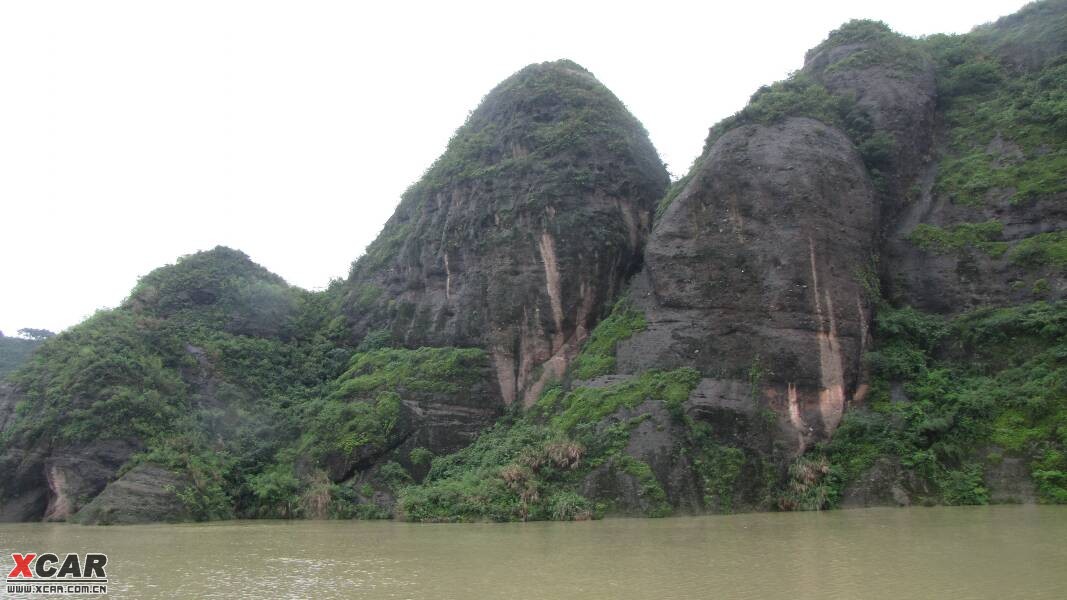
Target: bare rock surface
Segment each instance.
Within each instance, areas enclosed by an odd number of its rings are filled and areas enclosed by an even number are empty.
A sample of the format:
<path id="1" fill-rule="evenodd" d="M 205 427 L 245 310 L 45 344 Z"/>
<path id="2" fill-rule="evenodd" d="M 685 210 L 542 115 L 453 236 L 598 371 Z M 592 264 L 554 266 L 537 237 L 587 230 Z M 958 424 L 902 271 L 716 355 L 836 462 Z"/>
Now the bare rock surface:
<path id="1" fill-rule="evenodd" d="M 89 525 L 132 524 L 165 521 L 181 521 L 190 520 L 191 516 L 176 494 L 192 484 L 188 478 L 156 465 L 142 464 L 135 467 L 110 484 L 89 503 L 78 511 L 71 520 L 78 523 Z"/>
<path id="2" fill-rule="evenodd" d="M 632 301 L 646 314 L 648 328 L 618 346 L 618 359 L 621 372 L 690 366 L 719 381 L 701 393 L 717 397 L 722 404 L 740 407 L 755 404 L 774 408 L 791 434 L 794 450 L 799 452 L 813 439 L 826 437 L 835 429 L 848 402 L 863 389 L 861 357 L 868 341 L 869 303 L 856 270 L 875 253 L 878 207 L 863 165 L 852 143 L 840 132 L 810 118 L 791 118 L 775 126 L 748 125 L 726 133 L 712 148 L 702 168 L 665 213 L 648 242 L 645 268 L 632 285 Z"/>

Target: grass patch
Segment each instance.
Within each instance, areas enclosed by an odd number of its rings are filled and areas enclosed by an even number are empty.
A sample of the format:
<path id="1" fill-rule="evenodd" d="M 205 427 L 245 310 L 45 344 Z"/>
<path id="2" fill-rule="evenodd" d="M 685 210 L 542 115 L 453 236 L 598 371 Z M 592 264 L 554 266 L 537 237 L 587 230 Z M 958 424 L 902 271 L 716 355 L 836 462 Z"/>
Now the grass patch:
<path id="1" fill-rule="evenodd" d="M 1007 248 L 1007 242 L 997 241 L 1003 231 L 1003 223 L 994 219 L 980 223 L 962 223 L 946 228 L 942 228 L 924 223 L 917 225 L 908 238 L 911 243 L 922 250 L 936 254 L 957 254 L 973 248 L 994 257 L 1003 255 Z"/>
<path id="2" fill-rule="evenodd" d="M 571 431 L 581 424 L 595 423 L 622 408 L 633 408 L 647 400 L 661 401 L 673 410 L 678 410 L 699 381 L 701 375 L 695 370 L 688 367 L 671 371 L 649 371 L 631 380 L 600 388 L 578 387 L 559 398 L 559 413 L 552 418 L 552 426 L 561 431 Z"/>
<path id="3" fill-rule="evenodd" d="M 611 314 L 598 324 L 574 361 L 572 367 L 573 376 L 578 379 L 591 379 L 598 376 L 613 373 L 615 368 L 615 350 L 618 343 L 647 328 L 647 322 L 643 313 L 632 307 L 628 300 L 624 299 L 615 304 Z"/>

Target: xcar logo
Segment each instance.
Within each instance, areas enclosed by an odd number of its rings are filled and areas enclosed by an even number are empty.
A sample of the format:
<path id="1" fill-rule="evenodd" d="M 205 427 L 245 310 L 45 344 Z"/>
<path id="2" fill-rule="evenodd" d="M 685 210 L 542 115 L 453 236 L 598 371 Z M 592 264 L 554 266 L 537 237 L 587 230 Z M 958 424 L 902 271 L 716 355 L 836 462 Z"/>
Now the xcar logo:
<path id="1" fill-rule="evenodd" d="M 25 594 L 106 594 L 108 581 L 105 570 L 108 558 L 104 553 L 88 553 L 81 557 L 75 553 L 69 553 L 61 560 L 58 555 L 51 553 L 16 553 L 11 555 L 14 565 L 7 577 L 7 592 Z"/>

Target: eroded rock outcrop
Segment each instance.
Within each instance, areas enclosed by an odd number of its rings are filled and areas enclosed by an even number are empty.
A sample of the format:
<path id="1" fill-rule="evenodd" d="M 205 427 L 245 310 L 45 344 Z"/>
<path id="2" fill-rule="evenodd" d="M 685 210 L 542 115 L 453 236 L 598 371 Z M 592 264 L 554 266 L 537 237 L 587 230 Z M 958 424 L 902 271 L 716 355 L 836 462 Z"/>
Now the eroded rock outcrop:
<path id="1" fill-rule="evenodd" d="M 842 133 L 813 119 L 793 118 L 772 126 L 751 125 L 731 130 L 714 145 L 701 168 L 659 221 L 646 250 L 646 266 L 633 285 L 631 300 L 647 316 L 648 328 L 618 346 L 619 367 L 624 373 L 656 368 L 695 367 L 709 379 L 703 387 L 720 390 L 722 402 L 772 406 L 777 411 L 797 453 L 812 440 L 830 435 L 849 401 L 863 390 L 861 359 L 868 340 L 869 301 L 858 268 L 869 263 L 875 251 L 879 207 L 858 152 Z"/>
<path id="2" fill-rule="evenodd" d="M 0 457 L 0 472 L 5 473 L 5 480 L 0 491 L 0 522 L 13 522 L 42 520 L 50 500 L 49 489 L 45 473 L 44 464 L 47 448 L 38 447 L 6 447 Z"/>
<path id="3" fill-rule="evenodd" d="M 808 53 L 802 71 L 823 85 L 832 94 L 852 100 L 855 104 L 845 119 L 845 126 L 861 139 L 859 143 L 874 144 L 882 140 L 884 147 L 868 158 L 883 183 L 887 217 L 894 215 L 908 195 L 911 187 L 929 161 L 936 128 L 937 91 L 934 64 L 928 54 L 921 49 L 918 42 L 868 24 L 869 34 L 848 33 L 847 26 L 832 33 L 826 41 Z"/>
<path id="4" fill-rule="evenodd" d="M 240 436 L 237 430 L 261 422 L 265 416 L 247 411 L 250 401 L 263 401 L 262 381 L 275 369 L 292 364 L 288 348 L 298 303 L 307 297 L 239 252 L 221 247 L 186 257 L 146 275 L 119 309 L 98 312 L 94 317 L 47 341 L 18 373 L 0 387 L 0 473 L 0 520 L 69 520 L 113 482 L 136 454 L 174 442 L 181 450 L 168 449 L 169 458 L 179 463 L 207 439 L 216 451 Z M 247 378 L 249 364 L 264 368 Z M 329 364 L 320 357 L 316 365 Z"/>
<path id="5" fill-rule="evenodd" d="M 631 273 L 638 267 L 653 208 L 667 185 L 667 175 L 644 130 L 619 101 L 587 71 L 568 60 L 529 66 L 495 88 L 453 138 L 447 151 L 406 195 L 378 239 L 352 269 L 345 309 L 357 341 L 384 328 L 395 341 L 405 346 L 460 346 L 485 348 L 490 354 L 500 395 L 507 402 L 531 403 L 549 379 L 561 376 L 590 330 Z"/>
<path id="6" fill-rule="evenodd" d="M 89 500 L 99 494 L 131 456 L 138 447 L 125 440 L 106 440 L 97 442 L 70 445 L 53 449 L 43 466 L 49 490 L 49 500 L 44 513 L 44 520 L 59 521 L 67 520 L 81 509 Z"/>
<path id="7" fill-rule="evenodd" d="M 168 521 L 182 521 L 191 520 L 192 516 L 177 494 L 186 490 L 193 485 L 189 478 L 159 466 L 150 464 L 139 464 L 106 487 L 69 520 L 87 525 L 129 524 Z"/>

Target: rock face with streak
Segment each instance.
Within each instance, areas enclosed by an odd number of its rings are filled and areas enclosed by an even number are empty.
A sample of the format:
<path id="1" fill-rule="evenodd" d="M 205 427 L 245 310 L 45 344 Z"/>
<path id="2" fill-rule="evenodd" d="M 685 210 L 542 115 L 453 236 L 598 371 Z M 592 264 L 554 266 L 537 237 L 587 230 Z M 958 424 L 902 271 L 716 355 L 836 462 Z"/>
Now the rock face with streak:
<path id="1" fill-rule="evenodd" d="M 1067 501 L 1067 449 L 1062 435 L 1067 236 L 1063 99 L 1067 97 L 1067 1 L 1049 0 L 964 35 L 909 39 L 874 21 L 848 22 L 806 55 L 804 67 L 787 80 L 760 89 L 742 111 L 715 126 L 690 172 L 667 190 L 668 177 L 642 126 L 592 74 L 569 60 L 530 65 L 491 90 L 343 280 L 320 292 L 299 291 L 234 249 L 200 252 L 144 276 L 125 302 L 43 343 L 29 361 L 0 385 L 0 521 L 46 520 L 109 523 L 242 517 L 407 518 L 426 520 L 580 519 L 607 513 L 642 515 L 942 503 Z"/>
<path id="2" fill-rule="evenodd" d="M 838 131 L 813 119 L 793 118 L 773 126 L 751 125 L 731 130 L 712 147 L 703 166 L 662 217 L 650 239 L 644 269 L 633 285 L 632 300 L 646 315 L 648 328 L 618 347 L 619 367 L 624 372 L 692 366 L 711 379 L 744 383 L 734 388 L 777 411 L 795 452 L 802 451 L 811 440 L 828 437 L 838 423 L 849 399 L 862 391 L 861 355 L 866 345 L 870 305 L 855 269 L 869 262 L 875 251 L 878 206 L 861 159 L 850 141 Z"/>
<path id="3" fill-rule="evenodd" d="M 356 344 L 370 334 L 386 332 L 394 342 L 406 346 L 479 346 L 489 351 L 503 402 L 531 404 L 547 381 L 560 376 L 626 278 L 638 269 L 654 206 L 667 185 L 667 174 L 643 128 L 614 96 L 586 70 L 568 60 L 528 66 L 495 88 L 454 136 L 446 152 L 409 191 L 379 237 L 352 267 L 345 306 Z"/>

